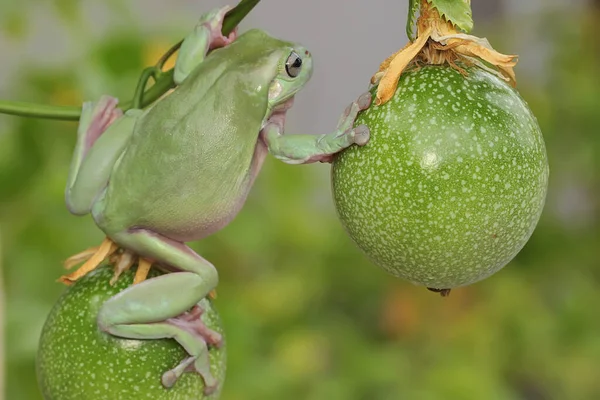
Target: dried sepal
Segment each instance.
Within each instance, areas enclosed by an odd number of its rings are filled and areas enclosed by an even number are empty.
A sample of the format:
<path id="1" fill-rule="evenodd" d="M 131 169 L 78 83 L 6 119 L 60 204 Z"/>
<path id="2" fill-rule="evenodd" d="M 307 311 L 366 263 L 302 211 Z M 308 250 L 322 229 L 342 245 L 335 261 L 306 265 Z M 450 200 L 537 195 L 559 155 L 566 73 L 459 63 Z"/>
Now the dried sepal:
<path id="1" fill-rule="evenodd" d="M 475 65 L 487 70 L 493 70 L 500 77 L 514 86 L 516 85 L 516 77 L 514 68 L 518 60 L 516 55 L 505 55 L 494 50 L 487 39 L 457 32 L 455 24 L 441 17 L 437 9 L 429 6 L 429 0 L 422 0 L 421 14 L 417 22 L 417 38 L 381 63 L 378 71 L 371 79 L 371 84 L 378 84 L 375 103 L 381 106 L 393 97 L 400 77 L 409 65 L 422 63 L 438 65 L 447 64 L 462 74 L 466 74 L 466 70 L 459 66 L 459 63 L 468 66 Z M 488 67 L 492 65 L 495 69 Z"/>
<path id="2" fill-rule="evenodd" d="M 383 73 L 380 79 L 375 102 L 378 106 L 388 101 L 394 94 L 401 75 L 406 68 L 424 47 L 431 34 L 431 27 L 423 32 L 419 32 L 417 39 L 395 55 L 390 61 L 389 57 L 384 63 L 388 62 L 384 72 L 380 69 Z"/>
<path id="3" fill-rule="evenodd" d="M 516 76 L 514 69 L 518 61 L 518 55 L 507 55 L 497 52 L 491 45 L 487 39 L 460 33 L 437 36 L 435 31 L 430 38 L 446 46 L 453 46 L 452 50 L 456 53 L 458 57 L 475 57 L 498 68 L 501 72 L 513 86 L 516 85 Z"/>

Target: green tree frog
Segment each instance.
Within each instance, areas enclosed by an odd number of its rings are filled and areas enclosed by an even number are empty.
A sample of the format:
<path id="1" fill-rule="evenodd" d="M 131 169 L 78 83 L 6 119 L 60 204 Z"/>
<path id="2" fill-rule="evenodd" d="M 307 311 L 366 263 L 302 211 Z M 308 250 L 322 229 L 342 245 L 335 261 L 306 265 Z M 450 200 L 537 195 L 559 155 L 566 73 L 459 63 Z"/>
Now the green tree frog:
<path id="1" fill-rule="evenodd" d="M 193 32 L 185 38 L 177 58 L 174 77 L 177 88 L 145 110 L 134 109 L 123 113 L 117 108 L 117 99 L 105 96 L 96 103 L 84 104 L 66 192 L 66 202 L 70 211 L 77 215 L 90 214 L 109 239 L 92 258 L 95 265 L 81 267 L 79 272 L 63 277 L 65 282 L 73 281 L 96 265 L 117 248 L 126 255 L 136 254 L 170 273 L 135 284 L 108 300 L 99 310 L 98 323 L 101 330 L 117 336 L 134 339 L 175 338 L 186 350 L 190 356 L 162 376 L 163 385 L 171 387 L 185 371 L 195 371 L 203 377 L 208 393 L 218 384 L 210 373 L 207 345 L 220 345 L 222 338 L 202 325 L 191 310 L 218 285 L 218 275 L 214 266 L 183 243 L 204 238 L 226 226 L 240 210 L 267 154 L 291 164 L 331 162 L 334 154 L 354 144 L 365 145 L 370 138 L 367 126 L 352 127 L 357 114 L 371 104 L 371 94 L 363 94 L 347 108 L 334 132 L 322 135 L 283 135 L 285 116 L 296 94 L 308 81 L 312 72 L 312 57 L 304 47 L 271 37 L 261 30 L 251 30 L 239 36 L 234 32 L 226 38 L 221 33 L 223 18 L 230 6 L 204 14 Z M 75 257 L 78 262 L 86 257 Z"/>

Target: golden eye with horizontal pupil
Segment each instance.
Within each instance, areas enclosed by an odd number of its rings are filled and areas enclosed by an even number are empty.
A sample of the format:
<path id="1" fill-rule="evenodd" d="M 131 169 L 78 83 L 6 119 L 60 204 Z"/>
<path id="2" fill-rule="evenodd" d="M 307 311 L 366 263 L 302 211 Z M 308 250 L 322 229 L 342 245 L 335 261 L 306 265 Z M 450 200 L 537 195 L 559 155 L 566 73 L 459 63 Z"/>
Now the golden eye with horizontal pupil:
<path id="1" fill-rule="evenodd" d="M 286 62 L 286 71 L 290 77 L 294 78 L 298 76 L 300 72 L 302 64 L 302 60 L 298 54 L 294 52 L 291 52 Z"/>

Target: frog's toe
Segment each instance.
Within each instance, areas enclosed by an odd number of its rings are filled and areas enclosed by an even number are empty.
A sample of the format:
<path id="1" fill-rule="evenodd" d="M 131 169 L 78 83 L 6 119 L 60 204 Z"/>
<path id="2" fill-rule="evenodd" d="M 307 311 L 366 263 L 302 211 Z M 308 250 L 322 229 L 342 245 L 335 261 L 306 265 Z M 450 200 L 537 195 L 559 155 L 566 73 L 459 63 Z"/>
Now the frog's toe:
<path id="1" fill-rule="evenodd" d="M 217 348 L 221 346 L 223 342 L 223 338 L 221 334 L 207 327 L 205 323 L 202 321 L 201 317 L 204 311 L 200 306 L 196 305 L 189 311 L 175 318 L 170 319 L 168 322 L 189 332 L 193 332 L 195 336 L 200 336 L 201 339 L 209 345 Z"/>
<path id="2" fill-rule="evenodd" d="M 234 8 L 230 6 L 225 6 L 221 8 L 213 11 L 205 23 L 211 34 L 210 48 L 212 49 L 224 47 L 236 40 L 238 31 L 237 27 L 230 33 L 226 36 L 222 34 L 223 24 L 226 14 Z"/>
<path id="3" fill-rule="evenodd" d="M 369 128 L 365 125 L 361 125 L 353 129 L 354 141 L 357 145 L 362 146 L 366 145 L 368 142 L 370 138 L 370 132 Z"/>
<path id="4" fill-rule="evenodd" d="M 161 382 L 165 388 L 170 388 L 174 386 L 174 385 L 184 372 L 186 372 L 190 366 L 192 366 L 197 357 L 191 357 L 187 358 L 174 368 L 164 373 L 161 378 Z"/>
<path id="5" fill-rule="evenodd" d="M 362 111 L 370 107 L 372 100 L 372 96 L 370 92 L 366 92 L 359 96 L 359 97 L 356 102 L 360 111 Z"/>
<path id="6" fill-rule="evenodd" d="M 208 395 L 214 392 L 218 386 L 218 380 L 214 377 L 210 371 L 210 360 L 208 352 L 208 346 L 219 347 L 223 344 L 222 335 L 217 332 L 210 329 L 202 322 L 201 318 L 203 311 L 201 307 L 197 306 L 178 317 L 167 320 L 166 323 L 176 330 L 180 331 L 179 337 L 183 346 L 190 351 L 191 355 L 174 368 L 166 372 L 162 376 L 161 381 L 164 386 L 168 388 L 172 387 L 182 375 L 185 372 L 195 372 L 202 376 L 205 384 L 205 394 Z"/>
<path id="7" fill-rule="evenodd" d="M 210 371 L 210 365 L 208 355 L 204 357 L 199 357 L 195 360 L 194 365 L 194 370 L 202 376 L 205 384 L 204 393 L 205 395 L 209 395 L 215 392 L 218 387 L 219 381 L 214 377 Z"/>
<path id="8" fill-rule="evenodd" d="M 181 362 L 178 366 L 164 373 L 161 378 L 161 382 L 165 388 L 169 388 L 173 387 L 177 381 L 182 375 L 185 372 L 196 372 L 201 375 L 205 385 L 204 392 L 205 395 L 209 395 L 215 392 L 218 387 L 219 381 L 214 377 L 210 371 L 210 364 L 207 357 L 189 357 Z"/>

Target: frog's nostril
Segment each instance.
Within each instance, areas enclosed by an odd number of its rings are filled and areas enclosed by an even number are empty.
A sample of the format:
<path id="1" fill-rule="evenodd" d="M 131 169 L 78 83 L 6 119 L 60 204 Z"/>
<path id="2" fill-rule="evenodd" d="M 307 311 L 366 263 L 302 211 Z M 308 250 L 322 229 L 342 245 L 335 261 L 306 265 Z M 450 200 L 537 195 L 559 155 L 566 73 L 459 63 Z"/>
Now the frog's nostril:
<path id="1" fill-rule="evenodd" d="M 309 56 L 310 54 L 311 53 L 307 50 L 305 50 L 305 55 Z"/>

